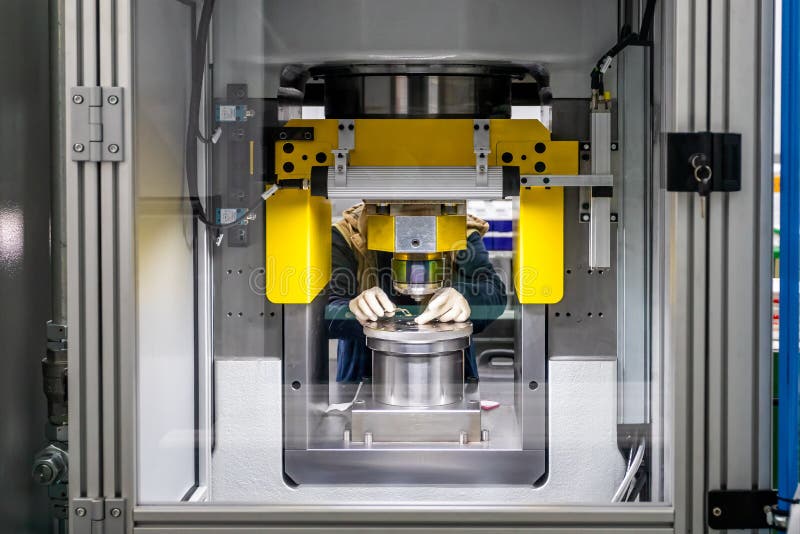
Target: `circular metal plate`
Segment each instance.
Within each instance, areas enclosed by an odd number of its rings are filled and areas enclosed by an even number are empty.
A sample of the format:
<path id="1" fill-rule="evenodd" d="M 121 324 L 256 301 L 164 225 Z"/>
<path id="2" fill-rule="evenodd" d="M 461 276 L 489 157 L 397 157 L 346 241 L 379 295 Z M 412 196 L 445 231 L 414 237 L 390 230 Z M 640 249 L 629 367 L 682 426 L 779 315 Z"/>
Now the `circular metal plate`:
<path id="1" fill-rule="evenodd" d="M 419 326 L 412 318 L 394 316 L 365 324 L 363 328 L 364 335 L 368 338 L 401 342 L 408 344 L 427 344 L 433 342 L 467 338 L 472 334 L 473 328 L 471 322 L 451 323 L 444 323 L 434 322 Z"/>

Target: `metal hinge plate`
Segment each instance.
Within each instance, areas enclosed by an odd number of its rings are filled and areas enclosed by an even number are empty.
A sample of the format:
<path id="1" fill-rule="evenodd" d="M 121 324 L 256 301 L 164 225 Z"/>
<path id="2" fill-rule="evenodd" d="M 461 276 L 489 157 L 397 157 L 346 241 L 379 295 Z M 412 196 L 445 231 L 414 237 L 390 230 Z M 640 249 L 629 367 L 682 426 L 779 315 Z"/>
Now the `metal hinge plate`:
<path id="1" fill-rule="evenodd" d="M 69 105 L 71 109 L 70 140 L 71 161 L 120 161 L 124 160 L 123 143 L 123 89 L 119 87 L 107 87 L 84 86 L 71 88 Z"/>
<path id="2" fill-rule="evenodd" d="M 74 534 L 95 534 L 99 532 L 106 534 L 126 534 L 126 503 L 124 499 L 100 499 L 80 498 L 72 500 L 70 508 L 74 519 Z"/>

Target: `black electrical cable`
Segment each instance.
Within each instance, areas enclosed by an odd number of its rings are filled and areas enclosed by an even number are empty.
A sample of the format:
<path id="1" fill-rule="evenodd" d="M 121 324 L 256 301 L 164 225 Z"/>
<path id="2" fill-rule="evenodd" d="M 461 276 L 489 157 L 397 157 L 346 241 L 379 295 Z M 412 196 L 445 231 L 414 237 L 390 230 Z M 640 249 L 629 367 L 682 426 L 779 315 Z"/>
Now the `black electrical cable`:
<path id="1" fill-rule="evenodd" d="M 203 82 L 205 71 L 205 58 L 211 19 L 216 0 L 205 0 L 203 5 L 195 39 L 193 43 L 191 54 L 191 87 L 186 138 L 185 161 L 185 169 L 190 202 L 193 216 L 208 227 L 221 229 L 231 227 L 239 224 L 260 205 L 265 198 L 261 195 L 255 204 L 248 208 L 233 221 L 229 223 L 219 224 L 210 219 L 199 196 L 197 159 L 198 155 L 197 136 L 204 142 L 208 142 L 200 134 L 199 119 Z"/>
<path id="2" fill-rule="evenodd" d="M 628 46 L 650 46 L 651 44 L 649 37 L 655 13 L 655 8 L 656 0 L 649 0 L 645 8 L 642 21 L 639 32 L 631 32 L 629 27 L 623 28 L 622 35 L 616 44 L 604 54 L 600 57 L 591 73 L 591 89 L 598 92 L 600 94 L 604 94 L 604 72 L 608 67 L 607 62 L 609 62 Z"/>

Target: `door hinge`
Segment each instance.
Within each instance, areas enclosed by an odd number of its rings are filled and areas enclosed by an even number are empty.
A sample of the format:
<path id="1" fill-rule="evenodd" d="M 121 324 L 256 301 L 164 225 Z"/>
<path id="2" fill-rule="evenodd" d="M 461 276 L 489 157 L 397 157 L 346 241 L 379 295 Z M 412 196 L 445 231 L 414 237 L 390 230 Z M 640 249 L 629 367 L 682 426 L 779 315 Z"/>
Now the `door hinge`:
<path id="1" fill-rule="evenodd" d="M 71 161 L 120 161 L 124 160 L 123 143 L 123 119 L 124 115 L 123 96 L 123 88 L 117 87 L 80 86 L 71 88 L 69 105 L 71 110 L 70 141 Z"/>
<path id="2" fill-rule="evenodd" d="M 736 529 L 760 529 L 764 528 L 785 529 L 785 522 L 786 516 L 777 509 L 778 498 L 776 490 L 712 490 L 707 493 L 707 523 L 710 528 L 715 530 Z"/>
<path id="3" fill-rule="evenodd" d="M 95 534 L 99 532 L 106 534 L 126 534 L 126 503 L 125 499 L 79 498 L 72 500 L 70 508 L 74 518 L 74 534 Z"/>

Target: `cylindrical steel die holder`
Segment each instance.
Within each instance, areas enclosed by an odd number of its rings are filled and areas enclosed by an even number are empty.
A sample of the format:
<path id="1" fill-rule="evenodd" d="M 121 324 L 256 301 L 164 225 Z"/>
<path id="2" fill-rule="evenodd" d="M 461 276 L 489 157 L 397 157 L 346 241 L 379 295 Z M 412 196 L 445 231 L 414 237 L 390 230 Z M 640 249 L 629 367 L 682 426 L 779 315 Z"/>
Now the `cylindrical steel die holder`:
<path id="1" fill-rule="evenodd" d="M 386 405 L 406 407 L 443 406 L 463 401 L 464 392 L 464 350 L 469 347 L 472 323 L 459 323 L 419 325 L 410 320 L 394 320 L 371 323 L 364 327 L 368 347 L 372 349 L 372 382 L 373 400 Z"/>

